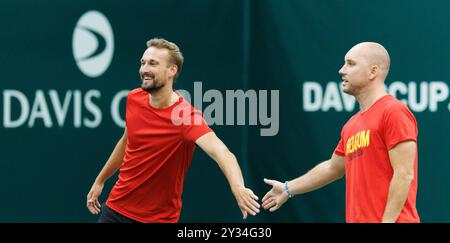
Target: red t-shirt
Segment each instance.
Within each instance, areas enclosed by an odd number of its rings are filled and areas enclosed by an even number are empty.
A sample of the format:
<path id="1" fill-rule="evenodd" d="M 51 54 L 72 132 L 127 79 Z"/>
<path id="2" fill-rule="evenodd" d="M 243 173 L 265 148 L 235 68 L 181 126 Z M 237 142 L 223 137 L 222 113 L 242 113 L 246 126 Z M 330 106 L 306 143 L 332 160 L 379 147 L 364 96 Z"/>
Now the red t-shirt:
<path id="1" fill-rule="evenodd" d="M 388 151 L 400 143 L 406 141 L 417 141 L 418 132 L 417 123 L 413 115 L 405 105 L 389 94 L 377 100 L 366 112 L 359 112 L 350 119 L 343 128 L 341 134 L 341 139 L 335 150 L 335 155 L 345 156 L 346 190 L 346 222 L 381 222 L 386 206 L 390 183 L 393 175 L 393 171 L 390 161 Z M 396 222 L 421 222 L 416 207 L 417 181 L 417 154 L 414 166 L 414 178 L 411 184 L 406 202 Z"/>
<path id="2" fill-rule="evenodd" d="M 123 215 L 137 221 L 144 222 L 178 222 L 182 204 L 181 199 L 184 179 L 192 158 L 195 148 L 195 141 L 202 136 L 211 131 L 202 116 L 201 112 L 197 111 L 186 101 L 181 96 L 177 102 L 168 108 L 160 109 L 153 108 L 149 102 L 149 94 L 140 88 L 131 91 L 127 97 L 126 110 L 127 143 L 124 157 L 118 179 L 112 190 L 106 203 L 109 207 Z M 190 119 L 198 119 L 201 123 L 193 123 L 179 122 L 180 120 L 186 121 Z M 175 108 L 182 112 L 174 112 L 176 116 L 172 114 Z"/>

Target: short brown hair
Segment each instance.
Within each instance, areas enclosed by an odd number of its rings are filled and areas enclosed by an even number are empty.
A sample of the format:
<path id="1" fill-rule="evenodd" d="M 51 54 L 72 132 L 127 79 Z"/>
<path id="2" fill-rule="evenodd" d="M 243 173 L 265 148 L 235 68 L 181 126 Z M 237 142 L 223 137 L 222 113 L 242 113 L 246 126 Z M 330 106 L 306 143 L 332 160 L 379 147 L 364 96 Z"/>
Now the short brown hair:
<path id="1" fill-rule="evenodd" d="M 175 64 L 178 68 L 176 75 L 175 73 L 174 82 L 179 76 L 184 62 L 184 58 L 178 46 L 177 45 L 162 38 L 154 38 L 146 42 L 148 48 L 153 47 L 161 49 L 166 49 L 169 51 L 170 59 L 171 64 Z"/>

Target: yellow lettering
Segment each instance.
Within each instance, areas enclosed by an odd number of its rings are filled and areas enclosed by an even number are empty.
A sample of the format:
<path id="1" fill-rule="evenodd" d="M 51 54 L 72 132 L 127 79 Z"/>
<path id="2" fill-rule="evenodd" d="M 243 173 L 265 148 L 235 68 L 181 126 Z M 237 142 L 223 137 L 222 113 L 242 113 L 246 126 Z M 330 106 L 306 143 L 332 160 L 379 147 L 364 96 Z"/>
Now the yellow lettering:
<path id="1" fill-rule="evenodd" d="M 350 154 L 358 150 L 359 149 L 367 147 L 370 145 L 370 130 L 365 130 L 367 131 L 361 131 L 352 136 L 347 140 L 346 147 L 346 155 Z"/>
<path id="2" fill-rule="evenodd" d="M 348 150 L 349 148 L 348 152 L 350 155 L 351 151 L 351 139 L 352 138 L 348 139 Z"/>
<path id="3" fill-rule="evenodd" d="M 357 149 L 361 148 L 360 138 L 361 132 L 358 132 L 355 136 L 355 143 L 356 147 L 355 150 L 359 150 Z"/>
<path id="4" fill-rule="evenodd" d="M 351 148 L 350 145 L 351 147 L 350 139 L 347 140 L 346 149 L 346 155 L 350 154 L 350 150 Z"/>
<path id="5" fill-rule="evenodd" d="M 363 131 L 360 137 L 361 141 L 361 143 L 360 141 L 362 147 L 368 147 L 370 144 L 370 130 L 368 130 L 365 132 Z"/>

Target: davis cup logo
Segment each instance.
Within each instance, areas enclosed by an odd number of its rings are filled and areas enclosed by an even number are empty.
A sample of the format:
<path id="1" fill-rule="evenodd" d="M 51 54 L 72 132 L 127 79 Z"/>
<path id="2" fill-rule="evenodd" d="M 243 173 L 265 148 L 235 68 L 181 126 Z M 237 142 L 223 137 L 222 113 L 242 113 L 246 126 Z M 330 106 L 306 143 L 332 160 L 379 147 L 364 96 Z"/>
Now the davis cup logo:
<path id="1" fill-rule="evenodd" d="M 101 13 L 97 11 L 88 11 L 78 20 L 73 35 L 72 44 L 74 57 L 78 67 L 86 76 L 93 78 L 100 76 L 106 71 L 110 64 L 112 59 L 114 48 L 114 41 L 112 29 L 110 24 L 106 17 Z"/>

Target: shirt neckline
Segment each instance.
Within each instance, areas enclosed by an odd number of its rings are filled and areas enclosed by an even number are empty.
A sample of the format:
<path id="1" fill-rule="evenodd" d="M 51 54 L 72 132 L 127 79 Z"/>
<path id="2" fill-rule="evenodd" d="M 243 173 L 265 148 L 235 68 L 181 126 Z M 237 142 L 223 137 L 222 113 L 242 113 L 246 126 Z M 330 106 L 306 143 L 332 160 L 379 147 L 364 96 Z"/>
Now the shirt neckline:
<path id="1" fill-rule="evenodd" d="M 164 111 L 169 110 L 173 108 L 182 102 L 183 99 L 181 95 L 175 90 L 173 90 L 178 96 L 178 100 L 171 105 L 167 107 L 163 108 L 157 108 L 153 107 L 150 103 L 150 96 L 152 95 L 146 92 L 146 101 L 147 107 L 151 109 L 151 110 L 160 111 Z"/>
<path id="2" fill-rule="evenodd" d="M 363 115 L 367 113 L 373 109 L 376 105 L 386 98 L 392 96 L 389 94 L 387 94 L 383 96 L 378 99 L 365 111 L 364 112 L 360 110 L 359 112 L 362 116 Z"/>

